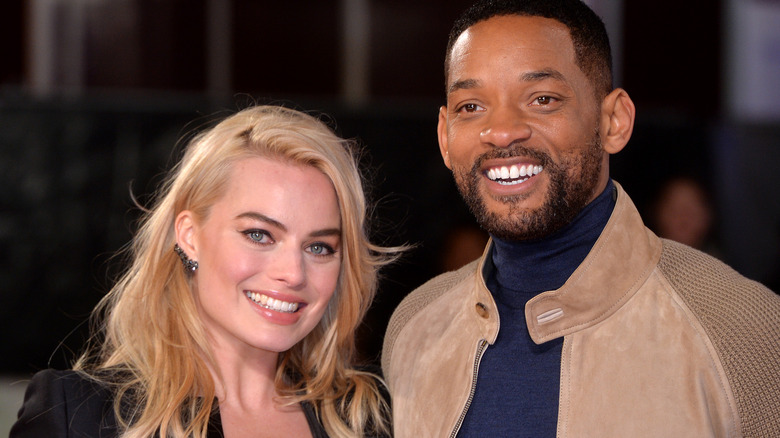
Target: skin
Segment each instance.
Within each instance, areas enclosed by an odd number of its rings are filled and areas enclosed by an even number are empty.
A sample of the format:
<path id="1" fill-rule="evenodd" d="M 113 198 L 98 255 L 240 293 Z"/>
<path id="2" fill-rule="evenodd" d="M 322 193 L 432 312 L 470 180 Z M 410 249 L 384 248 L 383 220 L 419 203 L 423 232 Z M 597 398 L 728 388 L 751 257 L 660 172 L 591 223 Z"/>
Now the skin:
<path id="1" fill-rule="evenodd" d="M 308 426 L 299 405 L 280 407 L 275 401 L 274 379 L 279 352 L 286 351 L 306 336 L 320 320 L 337 286 L 341 263 L 341 232 L 340 215 L 335 190 L 327 177 L 315 168 L 261 158 L 249 158 L 235 163 L 226 192 L 210 209 L 208 217 L 199 221 L 191 211 L 180 212 L 176 224 L 178 243 L 191 258 L 200 262 L 195 277 L 195 297 L 201 319 L 207 332 L 219 371 L 213 370 L 225 436 L 309 436 Z M 266 309 L 247 297 L 247 291 L 298 304 L 298 310 L 292 313 Z"/>
<path id="2" fill-rule="evenodd" d="M 492 234 L 508 239 L 523 240 L 543 238 L 555 232 L 574 218 L 579 211 L 605 189 L 609 176 L 608 156 L 622 149 L 630 138 L 634 120 L 634 106 L 625 90 L 617 89 L 602 98 L 597 97 L 591 82 L 576 64 L 573 44 L 568 29 L 562 24 L 552 19 L 511 15 L 495 17 L 475 24 L 464 32 L 453 46 L 447 81 L 447 105 L 440 108 L 438 130 L 440 149 L 445 165 L 452 170 L 459 189 L 484 228 Z M 514 166 L 543 166 L 541 172 L 516 185 L 501 184 L 488 178 L 488 170 Z"/>

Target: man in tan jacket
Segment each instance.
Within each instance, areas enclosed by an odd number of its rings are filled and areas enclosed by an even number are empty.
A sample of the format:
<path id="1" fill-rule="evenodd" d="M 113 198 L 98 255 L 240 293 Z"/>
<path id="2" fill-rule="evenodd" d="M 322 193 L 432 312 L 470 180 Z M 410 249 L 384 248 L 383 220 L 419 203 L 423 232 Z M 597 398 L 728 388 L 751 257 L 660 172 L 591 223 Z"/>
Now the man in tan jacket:
<path id="1" fill-rule="evenodd" d="M 659 238 L 646 228 L 626 191 L 609 177 L 609 155 L 619 152 L 631 138 L 636 108 L 625 90 L 612 87 L 610 46 L 602 21 L 579 0 L 491 0 L 473 6 L 453 25 L 445 63 L 447 101 L 439 113 L 438 134 L 441 154 L 468 206 L 492 237 L 481 258 L 459 270 L 436 277 L 409 295 L 394 312 L 386 335 L 382 363 L 392 398 L 396 437 L 488 437 L 780 437 L 780 297 L 758 283 L 746 279 L 721 262 L 687 246 Z"/>

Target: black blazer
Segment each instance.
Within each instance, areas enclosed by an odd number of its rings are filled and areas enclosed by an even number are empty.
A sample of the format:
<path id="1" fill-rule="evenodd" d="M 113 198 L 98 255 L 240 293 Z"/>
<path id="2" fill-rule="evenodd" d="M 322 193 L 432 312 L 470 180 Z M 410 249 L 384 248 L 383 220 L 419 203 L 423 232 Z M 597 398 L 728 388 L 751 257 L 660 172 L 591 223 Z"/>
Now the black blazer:
<path id="1" fill-rule="evenodd" d="M 117 423 L 113 406 L 113 394 L 105 386 L 88 379 L 74 371 L 45 370 L 35 374 L 26 389 L 24 402 L 18 413 L 18 419 L 11 429 L 9 438 L 39 438 L 43 437 L 62 438 L 113 438 L 117 436 Z M 322 438 L 327 436 L 310 404 L 304 402 L 302 406 L 313 437 Z M 223 438 L 221 422 L 219 412 L 215 411 L 210 418 L 207 437 L 212 438 Z"/>

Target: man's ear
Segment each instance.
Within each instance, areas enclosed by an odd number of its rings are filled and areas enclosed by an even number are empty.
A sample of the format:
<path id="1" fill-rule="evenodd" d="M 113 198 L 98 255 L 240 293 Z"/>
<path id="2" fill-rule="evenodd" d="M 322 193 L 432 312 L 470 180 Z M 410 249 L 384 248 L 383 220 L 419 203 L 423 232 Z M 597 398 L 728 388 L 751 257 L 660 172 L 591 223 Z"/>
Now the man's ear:
<path id="1" fill-rule="evenodd" d="M 195 239 L 195 223 L 193 213 L 188 210 L 184 210 L 177 215 L 174 225 L 177 244 L 191 259 L 196 260 L 198 259 L 197 246 Z"/>
<path id="2" fill-rule="evenodd" d="M 610 154 L 614 154 L 621 151 L 625 146 L 629 140 L 632 134 L 635 118 L 635 107 L 633 102 L 626 91 L 620 88 L 617 88 L 604 98 L 601 108 L 600 132 L 602 137 L 602 145 L 605 151 Z"/>
<path id="3" fill-rule="evenodd" d="M 447 125 L 447 106 L 442 106 L 439 111 L 437 131 L 440 151 L 445 164 L 447 168 L 452 169 L 449 156 L 448 148 Z"/>

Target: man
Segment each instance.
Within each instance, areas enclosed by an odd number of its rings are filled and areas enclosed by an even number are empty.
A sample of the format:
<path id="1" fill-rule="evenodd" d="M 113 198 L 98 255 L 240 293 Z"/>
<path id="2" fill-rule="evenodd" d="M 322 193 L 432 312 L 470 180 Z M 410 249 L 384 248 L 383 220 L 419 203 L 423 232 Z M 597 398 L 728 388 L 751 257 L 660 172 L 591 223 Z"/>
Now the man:
<path id="1" fill-rule="evenodd" d="M 392 398 L 396 437 L 478 436 L 483 437 L 691 437 L 780 436 L 780 297 L 762 285 L 744 278 L 719 261 L 684 245 L 660 239 L 645 227 L 626 191 L 609 178 L 609 156 L 625 147 L 633 130 L 635 107 L 625 90 L 612 88 L 610 47 L 602 21 L 579 0 L 492 0 L 475 5 L 456 22 L 450 36 L 445 64 L 447 103 L 439 112 L 438 137 L 442 156 L 468 206 L 492 238 L 481 258 L 459 270 L 436 277 L 409 295 L 395 311 L 386 334 L 382 363 Z"/>

